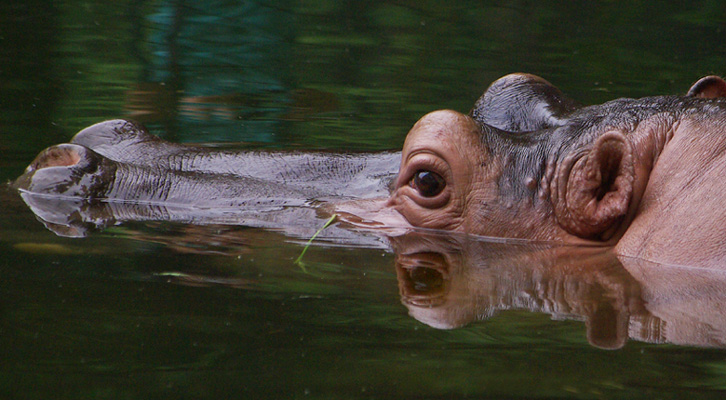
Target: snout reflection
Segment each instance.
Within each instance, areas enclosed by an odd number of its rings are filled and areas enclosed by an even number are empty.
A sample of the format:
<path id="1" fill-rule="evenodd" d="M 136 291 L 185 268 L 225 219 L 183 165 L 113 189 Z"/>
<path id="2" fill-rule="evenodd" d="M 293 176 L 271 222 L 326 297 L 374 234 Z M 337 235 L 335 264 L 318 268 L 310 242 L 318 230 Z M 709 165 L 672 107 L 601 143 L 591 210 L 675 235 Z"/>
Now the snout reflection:
<path id="1" fill-rule="evenodd" d="M 726 347 L 726 273 L 722 271 L 659 265 L 640 260 L 619 257 L 607 249 L 504 242 L 490 242 L 463 235 L 410 233 L 390 240 L 396 255 L 396 268 L 402 302 L 412 317 L 435 328 L 446 329 L 458 328 L 478 320 L 485 320 L 507 310 L 524 310 L 549 314 L 556 320 L 581 320 L 585 323 L 587 339 L 593 346 L 610 349 L 622 348 L 629 339 L 657 343 Z"/>

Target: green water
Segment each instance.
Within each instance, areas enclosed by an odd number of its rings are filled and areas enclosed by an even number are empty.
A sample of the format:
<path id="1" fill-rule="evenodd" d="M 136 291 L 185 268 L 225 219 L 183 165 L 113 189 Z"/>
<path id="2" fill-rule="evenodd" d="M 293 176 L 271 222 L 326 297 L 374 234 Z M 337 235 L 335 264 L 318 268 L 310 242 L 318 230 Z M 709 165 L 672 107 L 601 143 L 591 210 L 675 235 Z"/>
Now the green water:
<path id="1" fill-rule="evenodd" d="M 58 237 L 44 227 L 12 191 L 0 189 L 0 397 L 12 399 L 36 398 L 190 398 L 605 398 L 622 399 L 721 398 L 726 392 L 726 351 L 717 347 L 629 340 L 620 350 L 604 350 L 589 344 L 582 318 L 552 318 L 549 313 L 513 310 L 452 330 L 437 330 L 411 317 L 402 301 L 393 253 L 380 246 L 347 248 L 318 245 L 307 250 L 304 268 L 294 263 L 305 244 L 277 233 L 239 227 L 201 228 L 161 223 L 124 224 L 80 240 Z M 0 3 L 0 181 L 15 179 L 42 148 L 68 140 L 80 128 L 107 118 L 129 117 L 147 124 L 153 132 L 169 140 L 251 148 L 324 149 L 344 151 L 399 149 L 409 127 L 424 113 L 438 108 L 468 109 L 491 81 L 509 72 L 524 71 L 541 75 L 582 103 L 595 103 L 618 97 L 682 93 L 703 74 L 726 74 L 724 44 L 726 9 L 721 2 L 633 2 L 303 1 L 255 2 L 33 1 Z"/>

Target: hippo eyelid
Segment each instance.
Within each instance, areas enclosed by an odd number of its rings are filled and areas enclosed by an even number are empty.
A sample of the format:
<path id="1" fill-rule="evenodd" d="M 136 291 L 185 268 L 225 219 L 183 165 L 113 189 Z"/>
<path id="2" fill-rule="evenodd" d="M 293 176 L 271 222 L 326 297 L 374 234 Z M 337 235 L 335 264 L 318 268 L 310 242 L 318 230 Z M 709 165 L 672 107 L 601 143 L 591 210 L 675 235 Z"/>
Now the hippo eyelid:
<path id="1" fill-rule="evenodd" d="M 428 151 L 420 151 L 411 154 L 407 157 L 406 164 L 409 167 L 414 167 L 417 169 L 424 169 L 431 170 L 438 173 L 443 176 L 443 172 L 449 168 L 445 158 L 438 154 Z"/>
<path id="2" fill-rule="evenodd" d="M 441 157 L 435 154 L 427 152 L 420 152 L 411 155 L 407 158 L 406 167 L 403 174 L 401 184 L 405 184 L 411 181 L 419 171 L 428 171 L 436 174 L 442 178 L 448 185 L 451 181 L 451 177 L 450 168 L 447 162 Z"/>

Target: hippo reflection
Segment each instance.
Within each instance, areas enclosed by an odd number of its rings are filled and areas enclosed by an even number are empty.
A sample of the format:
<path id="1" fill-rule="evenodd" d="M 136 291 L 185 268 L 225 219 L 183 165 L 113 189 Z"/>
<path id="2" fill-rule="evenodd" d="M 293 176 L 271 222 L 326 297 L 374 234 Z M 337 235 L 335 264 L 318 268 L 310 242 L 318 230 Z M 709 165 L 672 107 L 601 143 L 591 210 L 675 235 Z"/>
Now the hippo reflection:
<path id="1" fill-rule="evenodd" d="M 549 246 L 541 244 L 482 241 L 467 235 L 411 233 L 390 239 L 396 258 L 396 266 L 402 301 L 414 318 L 433 327 L 444 329 L 456 328 L 477 320 L 489 319 L 501 312 L 518 309 L 550 314 L 556 320 L 572 319 L 585 321 L 588 342 L 602 348 L 620 348 L 630 339 L 647 342 L 714 347 L 726 347 L 726 273 L 722 270 L 666 266 L 628 257 L 620 257 L 605 249 L 594 247 Z"/>
<path id="2" fill-rule="evenodd" d="M 599 244 L 614 248 L 615 253 L 663 263 L 721 267 L 726 261 L 725 237 L 722 227 L 726 214 L 720 198 L 726 166 L 726 83 L 718 77 L 706 77 L 695 84 L 686 95 L 615 100 L 598 106 L 581 107 L 539 76 L 513 73 L 494 82 L 479 99 L 469 116 L 450 110 L 436 111 L 421 118 L 409 132 L 401 154 L 338 156 L 325 154 L 237 153 L 170 144 L 148 134 L 141 126 L 125 121 L 108 121 L 83 130 L 69 143 L 44 150 L 15 183 L 26 197 L 59 197 L 77 199 L 81 211 L 73 216 L 75 225 L 98 225 L 137 218 L 170 219 L 199 223 L 214 221 L 281 227 L 302 219 L 298 214 L 336 213 L 341 219 L 358 226 L 378 228 L 422 228 L 480 235 L 574 244 Z M 103 218 L 88 211 L 92 202 L 110 204 Z M 141 205 L 127 214 L 115 214 L 114 204 Z"/>

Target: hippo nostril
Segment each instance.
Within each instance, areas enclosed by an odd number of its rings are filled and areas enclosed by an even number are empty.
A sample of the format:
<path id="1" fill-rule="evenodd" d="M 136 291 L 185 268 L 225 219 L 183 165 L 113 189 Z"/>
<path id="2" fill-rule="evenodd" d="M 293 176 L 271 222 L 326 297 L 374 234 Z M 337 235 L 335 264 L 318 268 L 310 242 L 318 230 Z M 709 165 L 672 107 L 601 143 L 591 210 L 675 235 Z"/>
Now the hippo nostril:
<path id="1" fill-rule="evenodd" d="M 52 167 L 70 167 L 78 164 L 81 159 L 81 156 L 78 151 L 68 146 L 59 145 L 47 149 L 38 156 L 31 164 L 29 169 L 34 170 Z"/>

